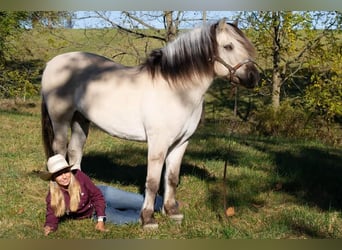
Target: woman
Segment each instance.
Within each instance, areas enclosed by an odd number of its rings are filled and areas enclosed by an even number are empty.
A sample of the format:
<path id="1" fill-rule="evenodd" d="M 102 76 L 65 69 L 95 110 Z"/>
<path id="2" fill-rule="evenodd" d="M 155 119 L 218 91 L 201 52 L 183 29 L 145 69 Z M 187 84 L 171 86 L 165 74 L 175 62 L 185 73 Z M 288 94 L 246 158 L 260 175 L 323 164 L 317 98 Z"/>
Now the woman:
<path id="1" fill-rule="evenodd" d="M 57 230 L 59 221 L 65 218 L 77 219 L 92 218 L 96 219 L 97 223 L 95 229 L 103 232 L 108 231 L 105 227 L 106 220 L 115 224 L 135 223 L 139 221 L 140 216 L 140 212 L 144 199 L 143 195 L 124 191 L 108 186 L 96 186 L 86 174 L 80 170 L 71 170 L 71 167 L 62 155 L 58 154 L 49 158 L 47 164 L 48 171 L 42 172 L 41 177 L 44 180 L 50 181 L 50 188 L 46 198 L 46 218 L 44 226 L 44 234 L 47 235 Z M 160 211 L 162 207 L 162 198 L 158 195 L 155 205 L 155 211 Z"/>

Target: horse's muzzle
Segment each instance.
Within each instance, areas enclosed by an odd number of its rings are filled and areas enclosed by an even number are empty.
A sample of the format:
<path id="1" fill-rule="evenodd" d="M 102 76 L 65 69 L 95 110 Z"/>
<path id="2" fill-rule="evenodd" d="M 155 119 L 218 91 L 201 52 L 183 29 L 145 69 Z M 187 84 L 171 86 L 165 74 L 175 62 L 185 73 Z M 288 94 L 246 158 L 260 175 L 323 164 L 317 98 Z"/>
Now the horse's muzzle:
<path id="1" fill-rule="evenodd" d="M 260 79 L 260 75 L 258 70 L 254 64 L 247 64 L 246 67 L 247 75 L 246 79 L 243 79 L 241 84 L 245 86 L 247 88 L 254 88 L 258 83 Z"/>
<path id="2" fill-rule="evenodd" d="M 251 63 L 245 64 L 245 67 L 239 71 L 233 71 L 235 72 L 230 71 L 230 73 L 227 77 L 227 78 L 231 83 L 232 84 L 241 85 L 245 87 L 250 89 L 255 87 L 258 83 L 260 79 L 260 75 L 258 70 L 252 62 Z"/>
<path id="3" fill-rule="evenodd" d="M 216 61 L 217 61 L 227 68 L 229 72 L 227 76 L 227 79 L 233 84 L 238 84 L 242 85 L 247 88 L 254 88 L 257 84 L 260 79 L 260 75 L 258 70 L 254 61 L 250 59 L 243 61 L 234 66 L 232 66 L 226 63 L 222 58 L 218 57 L 215 57 Z M 239 72 L 236 71 L 243 67 L 244 69 Z"/>

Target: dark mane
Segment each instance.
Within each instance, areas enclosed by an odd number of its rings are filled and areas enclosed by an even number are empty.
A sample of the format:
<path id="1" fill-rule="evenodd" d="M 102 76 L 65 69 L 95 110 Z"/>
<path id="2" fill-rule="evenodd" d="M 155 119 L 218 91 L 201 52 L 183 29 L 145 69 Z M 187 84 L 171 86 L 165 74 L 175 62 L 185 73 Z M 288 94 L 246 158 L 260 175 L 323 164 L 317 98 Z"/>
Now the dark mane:
<path id="1" fill-rule="evenodd" d="M 170 84 L 182 85 L 194 78 L 194 74 L 199 77 L 210 74 L 213 74 L 213 63 L 210 59 L 217 55 L 216 28 L 216 24 L 209 26 L 204 26 L 201 28 L 190 31 L 181 35 L 175 40 L 164 47 L 159 49 L 153 50 L 141 67 L 145 69 L 154 77 L 159 74 L 165 78 Z"/>

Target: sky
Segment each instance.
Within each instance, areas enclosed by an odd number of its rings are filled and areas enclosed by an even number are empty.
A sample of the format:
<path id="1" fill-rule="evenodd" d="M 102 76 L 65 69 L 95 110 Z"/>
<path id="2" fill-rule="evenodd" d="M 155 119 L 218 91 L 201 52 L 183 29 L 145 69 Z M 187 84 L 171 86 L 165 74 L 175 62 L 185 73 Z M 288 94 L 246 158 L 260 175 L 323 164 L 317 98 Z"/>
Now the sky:
<path id="1" fill-rule="evenodd" d="M 76 17 L 74 21 L 74 28 L 80 28 L 78 29 L 87 28 L 97 28 L 112 27 L 110 23 L 103 20 L 95 17 L 96 13 L 93 11 L 76 11 Z M 201 25 L 203 23 L 202 18 L 202 11 L 187 11 L 185 17 L 188 21 L 183 22 L 181 28 L 191 28 L 197 25 Z M 207 11 L 206 13 L 208 22 L 213 22 L 218 20 L 226 16 L 228 21 L 235 21 L 231 19 L 239 12 L 229 11 Z M 111 20 L 117 23 L 122 23 L 123 19 L 120 11 L 104 11 L 103 14 Z M 159 28 L 164 28 L 161 20 L 156 20 L 156 18 L 151 18 L 151 16 L 146 15 L 144 19 L 145 21 L 154 27 Z M 157 12 L 149 12 L 153 14 L 157 14 Z"/>

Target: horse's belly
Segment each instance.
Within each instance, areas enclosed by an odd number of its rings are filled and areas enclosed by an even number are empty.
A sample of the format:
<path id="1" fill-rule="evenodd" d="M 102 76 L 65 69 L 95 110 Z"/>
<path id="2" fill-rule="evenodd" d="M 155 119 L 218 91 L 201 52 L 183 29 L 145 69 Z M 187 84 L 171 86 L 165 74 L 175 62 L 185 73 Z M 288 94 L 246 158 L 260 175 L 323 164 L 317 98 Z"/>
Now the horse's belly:
<path id="1" fill-rule="evenodd" d="M 105 113 L 107 112 L 102 113 L 97 111 L 93 116 L 90 112 L 90 118 L 93 123 L 100 128 L 109 134 L 113 136 L 125 139 L 131 140 L 142 141 L 146 141 L 146 135 L 143 127 L 141 122 L 137 119 L 119 115 L 111 113 Z"/>
<path id="2" fill-rule="evenodd" d="M 92 122 L 97 126 L 109 134 L 120 138 L 132 140 L 142 141 L 146 141 L 146 136 L 144 128 L 139 111 L 139 105 L 136 103 L 132 103 L 131 102 L 129 106 L 121 97 L 116 96 L 118 97 L 110 99 L 102 97 L 107 101 L 98 100 L 93 102 L 91 106 L 81 105 L 84 107 L 79 107 L 82 113 Z"/>

